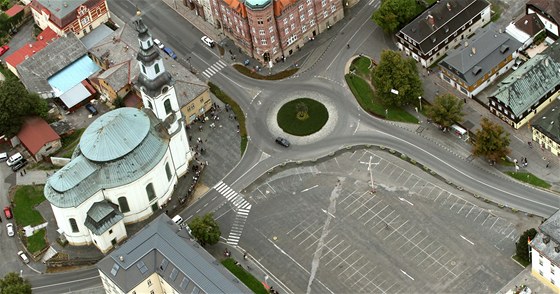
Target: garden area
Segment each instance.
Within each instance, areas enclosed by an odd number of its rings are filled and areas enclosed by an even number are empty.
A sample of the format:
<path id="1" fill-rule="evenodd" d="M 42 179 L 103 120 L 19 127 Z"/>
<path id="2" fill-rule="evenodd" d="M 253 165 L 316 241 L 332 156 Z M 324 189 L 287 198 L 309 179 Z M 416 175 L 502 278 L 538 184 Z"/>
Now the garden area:
<path id="1" fill-rule="evenodd" d="M 246 76 L 250 77 L 254 79 L 265 80 L 279 80 L 290 77 L 291 76 L 295 74 L 299 69 L 300 68 L 293 68 L 287 69 L 278 73 L 267 75 L 263 75 L 256 71 L 245 66 L 241 64 L 234 64 L 233 66 L 237 71 Z"/>
<path id="2" fill-rule="evenodd" d="M 325 125 L 328 120 L 329 116 L 327 109 L 323 104 L 315 100 L 308 98 L 299 98 L 285 103 L 279 110 L 277 114 L 277 122 L 280 127 L 286 133 L 298 136 L 306 136 L 314 133 L 320 130 Z"/>
<path id="3" fill-rule="evenodd" d="M 13 212 L 15 221 L 19 230 L 26 226 L 36 226 L 45 222 L 45 221 L 39 212 L 35 208 L 37 205 L 46 200 L 44 196 L 42 185 L 38 185 L 34 186 L 19 186 L 15 192 L 13 198 Z M 47 245 L 45 238 L 46 229 L 41 229 L 32 236 L 28 238 L 22 236 L 22 239 L 29 252 L 33 254 L 38 252 L 45 248 Z"/>
<path id="4" fill-rule="evenodd" d="M 242 267 L 236 264 L 235 260 L 232 258 L 227 258 L 221 262 L 227 269 L 252 291 L 257 294 L 264 294 L 269 293 L 262 283 L 252 275 L 249 273 Z"/>
<path id="5" fill-rule="evenodd" d="M 524 172 L 506 172 L 508 175 L 518 180 L 532 185 L 535 186 L 547 189 L 549 189 L 552 185 L 530 173 Z"/>

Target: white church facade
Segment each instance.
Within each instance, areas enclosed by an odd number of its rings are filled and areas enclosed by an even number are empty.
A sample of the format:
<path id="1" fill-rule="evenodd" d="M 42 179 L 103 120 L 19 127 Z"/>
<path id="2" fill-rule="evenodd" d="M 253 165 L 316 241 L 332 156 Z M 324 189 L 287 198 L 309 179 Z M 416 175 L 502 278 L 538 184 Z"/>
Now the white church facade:
<path id="1" fill-rule="evenodd" d="M 93 122 L 84 132 L 70 162 L 50 177 L 45 185 L 44 193 L 53 210 L 60 232 L 71 245 L 80 245 L 95 244 L 104 254 L 127 236 L 125 224 L 139 222 L 149 217 L 171 198 L 179 177 L 185 175 L 192 155 L 185 128 L 185 121 L 180 110 L 175 91 L 173 78 L 165 69 L 159 52 L 153 43 L 151 35 L 141 19 L 138 15 L 133 22 L 138 33 L 140 49 L 137 56 L 141 71 L 138 81 L 144 105 L 142 110 L 124 107 L 106 113 Z"/>

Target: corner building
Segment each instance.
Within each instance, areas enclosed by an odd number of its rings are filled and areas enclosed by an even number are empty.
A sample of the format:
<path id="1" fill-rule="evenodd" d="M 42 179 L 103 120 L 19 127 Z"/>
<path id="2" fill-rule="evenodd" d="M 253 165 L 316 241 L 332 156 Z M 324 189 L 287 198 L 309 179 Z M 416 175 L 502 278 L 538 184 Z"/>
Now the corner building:
<path id="1" fill-rule="evenodd" d="M 296 52 L 306 43 L 314 39 L 314 37 L 328 29 L 344 17 L 343 4 L 342 0 L 248 0 L 244 2 L 237 0 L 212 0 L 212 9 L 216 27 L 222 30 L 226 36 L 233 40 L 237 46 L 247 54 L 265 64 L 279 62 Z"/>

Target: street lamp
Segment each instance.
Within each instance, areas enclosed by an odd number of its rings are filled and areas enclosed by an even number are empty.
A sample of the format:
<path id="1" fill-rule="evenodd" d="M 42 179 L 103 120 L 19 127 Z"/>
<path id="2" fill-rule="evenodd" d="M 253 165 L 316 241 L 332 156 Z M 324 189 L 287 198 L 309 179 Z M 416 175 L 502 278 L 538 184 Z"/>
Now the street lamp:
<path id="1" fill-rule="evenodd" d="M 421 112 L 422 110 L 422 97 L 420 96 L 418 97 L 419 101 L 419 108 Z"/>
<path id="2" fill-rule="evenodd" d="M 189 69 L 192 73 L 192 67 L 191 63 L 190 59 L 191 61 L 191 56 L 189 56 L 188 58 L 187 56 L 187 61 L 189 65 Z"/>

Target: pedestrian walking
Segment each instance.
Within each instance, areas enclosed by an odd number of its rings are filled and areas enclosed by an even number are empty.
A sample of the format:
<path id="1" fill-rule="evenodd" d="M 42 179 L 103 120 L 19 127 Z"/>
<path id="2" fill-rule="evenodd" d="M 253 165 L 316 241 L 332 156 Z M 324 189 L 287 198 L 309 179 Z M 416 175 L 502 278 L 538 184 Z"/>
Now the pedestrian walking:
<path id="1" fill-rule="evenodd" d="M 546 165 L 546 168 L 549 168 L 550 166 L 550 161 L 548 161 Z"/>
<path id="2" fill-rule="evenodd" d="M 247 255 L 245 252 L 243 256 L 244 260 L 247 260 Z"/>

